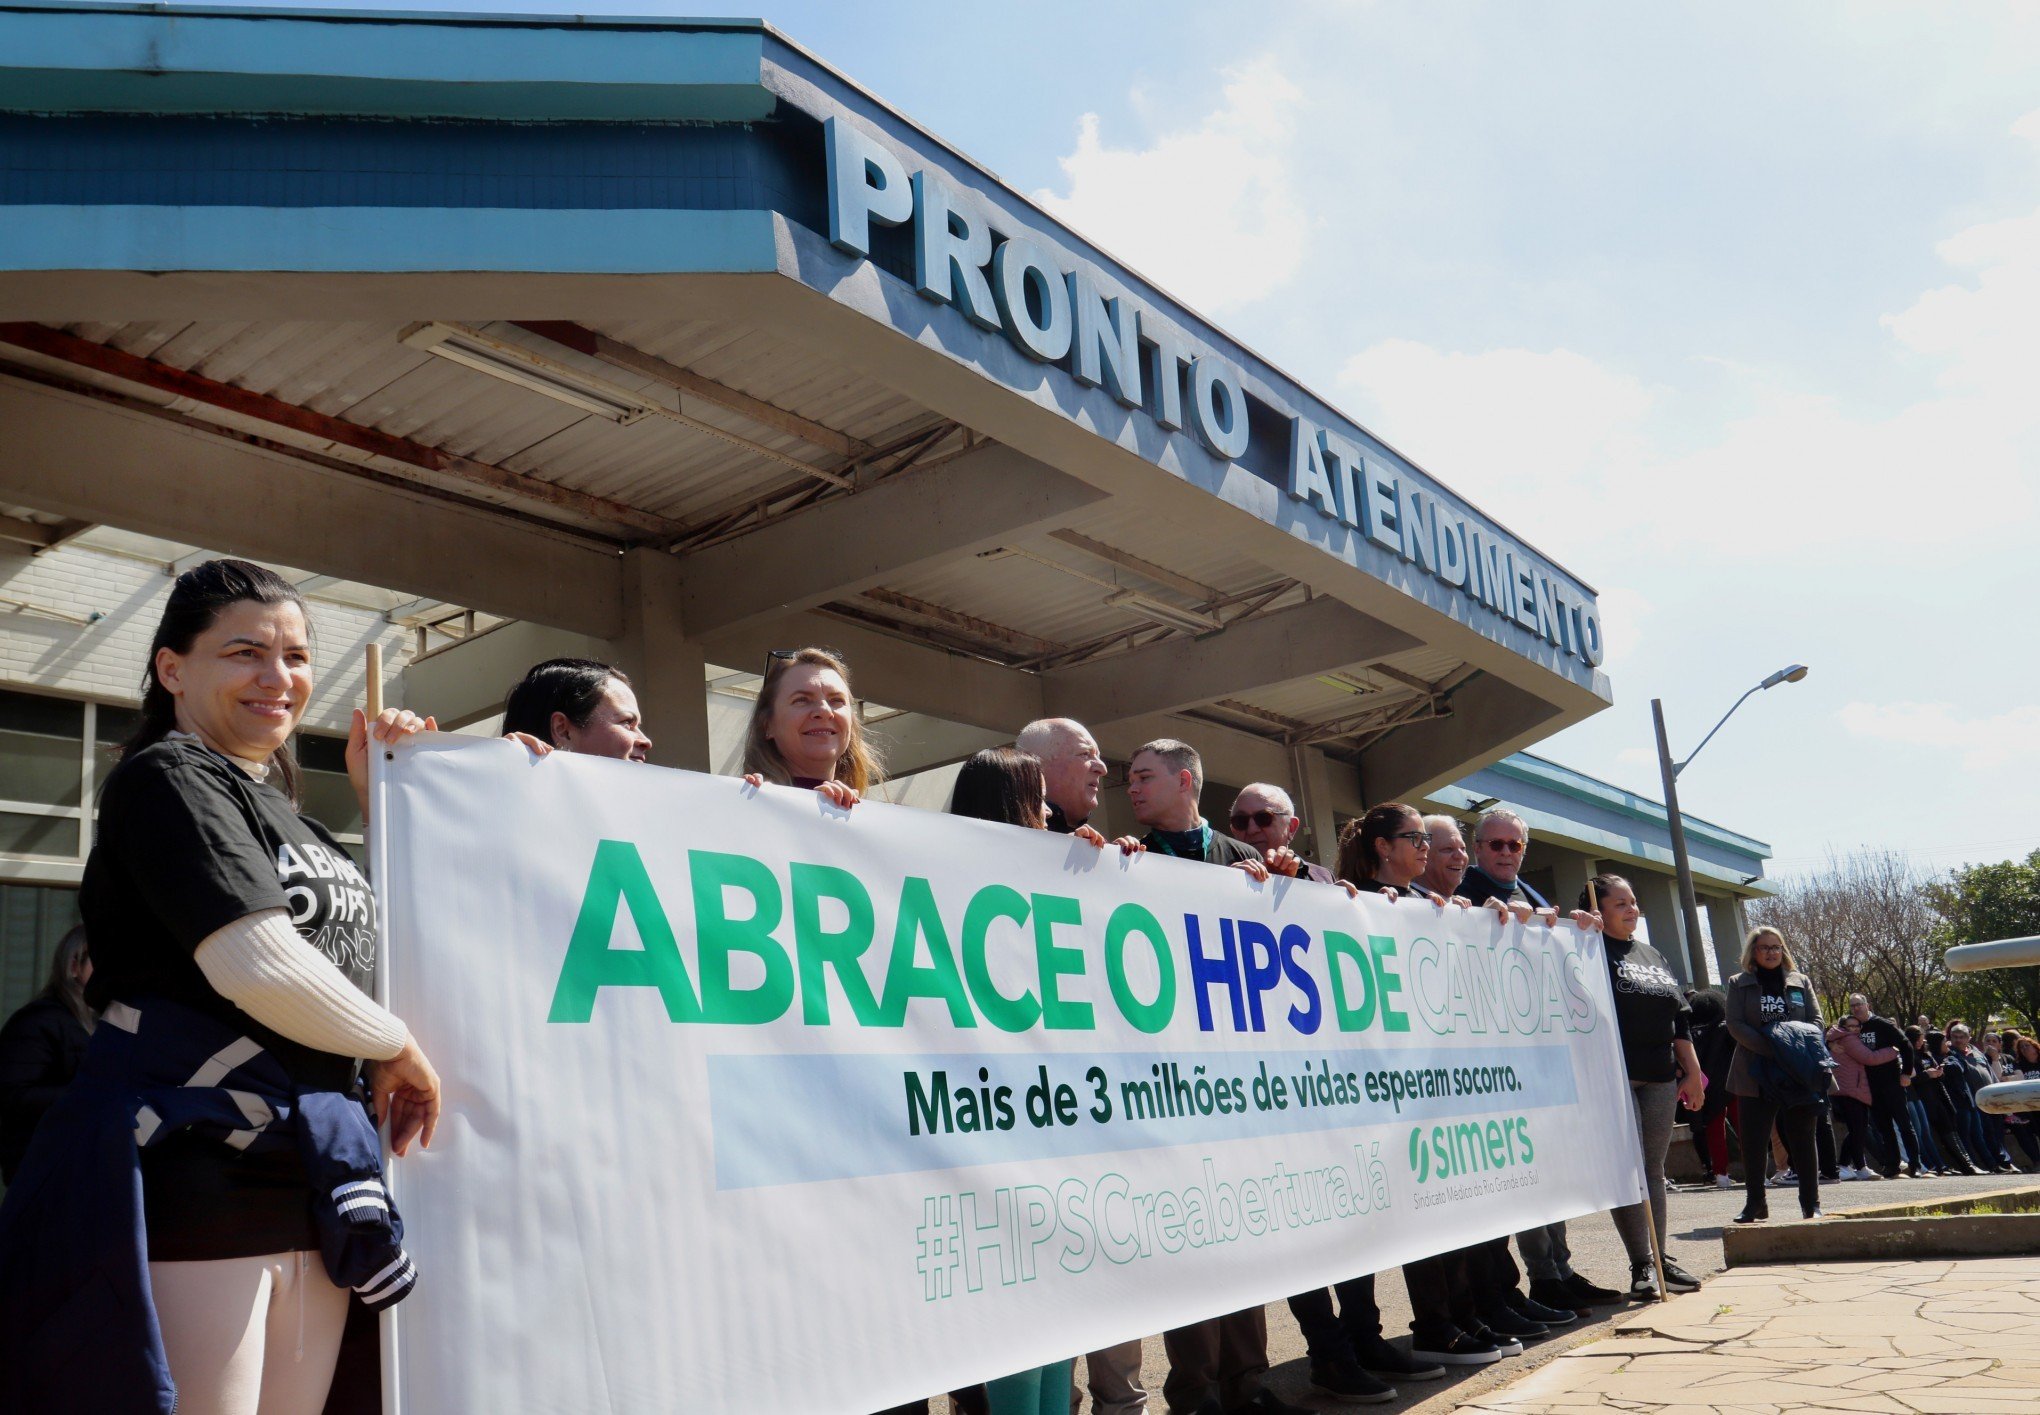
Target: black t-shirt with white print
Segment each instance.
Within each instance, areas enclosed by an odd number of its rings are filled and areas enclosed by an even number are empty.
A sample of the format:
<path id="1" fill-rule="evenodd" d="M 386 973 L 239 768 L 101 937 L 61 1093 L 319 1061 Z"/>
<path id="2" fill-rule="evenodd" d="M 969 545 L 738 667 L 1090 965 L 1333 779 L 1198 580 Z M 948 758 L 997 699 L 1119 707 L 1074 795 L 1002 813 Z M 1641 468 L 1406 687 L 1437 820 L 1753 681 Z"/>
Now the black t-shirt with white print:
<path id="1" fill-rule="evenodd" d="M 1617 1023 L 1628 1076 L 1634 1082 L 1661 1083 L 1677 1079 L 1673 1039 L 1689 1036 L 1691 1007 L 1678 980 L 1662 956 L 1647 941 L 1604 938 Z"/>
<path id="2" fill-rule="evenodd" d="M 213 932 L 251 913 L 284 908 L 294 928 L 366 992 L 370 985 L 377 935 L 372 893 L 365 878 L 322 825 L 300 816 L 283 794 L 191 737 L 157 743 L 125 760 L 110 775 L 101 800 L 98 830 L 82 882 L 80 906 L 95 964 L 86 996 L 96 1008 L 117 1000 L 144 1007 L 150 998 L 165 998 L 218 1018 L 263 1045 L 307 1089 L 342 1089 L 351 1083 L 358 1061 L 294 1043 L 263 1026 L 213 989 L 194 959 L 197 946 Z M 144 1197 L 151 1259 L 174 1261 L 250 1256 L 316 1246 L 303 1167 L 293 1149 L 248 1155 L 211 1140 L 179 1135 L 143 1152 Z"/>

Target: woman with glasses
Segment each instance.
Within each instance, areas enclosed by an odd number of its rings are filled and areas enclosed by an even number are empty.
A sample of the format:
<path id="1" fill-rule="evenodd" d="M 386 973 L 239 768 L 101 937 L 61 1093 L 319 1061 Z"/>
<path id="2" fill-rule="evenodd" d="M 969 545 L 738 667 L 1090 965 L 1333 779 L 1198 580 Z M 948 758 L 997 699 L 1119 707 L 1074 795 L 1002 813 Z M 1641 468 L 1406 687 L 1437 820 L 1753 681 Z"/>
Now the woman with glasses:
<path id="1" fill-rule="evenodd" d="M 747 730 L 744 751 L 744 780 L 755 787 L 766 782 L 816 790 L 833 804 L 848 809 L 882 778 L 879 760 L 865 737 L 849 681 L 849 668 L 835 652 L 818 646 L 774 651 L 770 654 Z"/>
<path id="2" fill-rule="evenodd" d="M 1797 1181 L 1802 1215 L 1807 1218 L 1821 1217 L 1818 1187 L 1820 1178 L 1814 1131 L 1821 1095 L 1834 1084 L 1831 1070 L 1822 1071 L 1810 1094 L 1807 1087 L 1793 1085 L 1786 1074 L 1790 1059 L 1778 1048 L 1774 1026 L 1797 1021 L 1819 1029 L 1824 1054 L 1826 1026 L 1811 981 L 1796 968 L 1780 931 L 1767 925 L 1750 933 L 1741 960 L 1741 971 L 1728 981 L 1725 1022 L 1736 1043 L 1728 1080 L 1729 1090 L 1740 1098 L 1746 1203 L 1736 1223 L 1759 1222 L 1769 1218 L 1763 1162 L 1774 1127 L 1782 1133 Z"/>
<path id="3" fill-rule="evenodd" d="M 1631 1264 L 1630 1296 L 1653 1301 L 1659 1294 L 1652 1256 L 1652 1233 L 1661 1259 L 1666 1287 L 1675 1292 L 1696 1291 L 1701 1284 L 1666 1253 L 1665 1163 L 1679 1101 L 1695 1114 L 1704 1107 L 1705 1077 L 1690 1035 L 1691 1008 L 1678 978 L 1652 944 L 1634 936 L 1641 913 L 1631 884 L 1618 874 L 1596 874 L 1577 902 L 1580 910 L 1599 908 L 1618 1033 L 1634 1102 L 1645 1167 L 1646 1200 L 1614 1210 L 1612 1217 Z"/>

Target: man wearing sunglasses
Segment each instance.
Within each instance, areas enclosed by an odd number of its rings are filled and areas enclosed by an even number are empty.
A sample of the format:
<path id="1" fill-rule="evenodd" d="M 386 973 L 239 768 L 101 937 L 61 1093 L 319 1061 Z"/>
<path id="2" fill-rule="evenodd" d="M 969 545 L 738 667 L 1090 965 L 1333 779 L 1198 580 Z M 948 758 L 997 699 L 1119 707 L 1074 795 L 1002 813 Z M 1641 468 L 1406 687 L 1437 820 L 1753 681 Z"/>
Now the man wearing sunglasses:
<path id="1" fill-rule="evenodd" d="M 1517 920 L 1527 922 L 1535 912 L 1548 924 L 1556 919 L 1556 910 L 1519 877 L 1530 834 L 1523 819 L 1514 813 L 1497 807 L 1482 814 L 1474 832 L 1474 859 L 1459 887 L 1459 895 L 1475 904 L 1490 904 L 1512 913 Z M 1555 1311 L 1584 1309 L 1621 1300 L 1621 1294 L 1592 1283 L 1571 1269 L 1566 1224 L 1562 1221 L 1518 1233 L 1517 1244 L 1530 1277 L 1529 1301 Z M 1507 1258 L 1505 1244 L 1495 1258 L 1495 1267 L 1506 1264 L 1506 1298 L 1513 1296 L 1512 1307 L 1520 1305 L 1513 1263 Z"/>
<path id="2" fill-rule="evenodd" d="M 1258 849 L 1271 872 L 1328 884 L 1336 882 L 1332 871 L 1299 857 L 1291 847 L 1301 825 L 1290 796 L 1281 787 L 1267 783 L 1253 783 L 1240 790 L 1228 815 L 1231 836 Z"/>

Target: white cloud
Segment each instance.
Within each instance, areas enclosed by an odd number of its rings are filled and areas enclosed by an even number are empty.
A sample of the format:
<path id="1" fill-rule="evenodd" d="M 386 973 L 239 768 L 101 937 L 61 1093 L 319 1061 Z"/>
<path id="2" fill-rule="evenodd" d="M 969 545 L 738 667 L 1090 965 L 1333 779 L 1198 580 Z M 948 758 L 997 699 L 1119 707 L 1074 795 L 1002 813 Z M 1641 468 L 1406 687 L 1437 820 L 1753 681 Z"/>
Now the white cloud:
<path id="1" fill-rule="evenodd" d="M 1846 705 L 1837 715 L 1843 727 L 1852 736 L 1886 743 L 1934 748 L 1960 753 L 1963 767 L 1970 771 L 1987 771 L 2040 755 L 2040 707 L 2023 706 L 1990 716 L 1969 715 L 1952 703 L 1901 702 L 1877 704 L 1858 701 Z"/>
<path id="2" fill-rule="evenodd" d="M 1145 149 L 1106 146 L 1096 113 L 1083 116 L 1075 151 L 1060 160 L 1068 192 L 1038 191 L 1034 197 L 1047 209 L 1195 310 L 1216 311 L 1257 301 L 1292 279 L 1308 246 L 1310 215 L 1292 167 L 1291 142 L 1303 93 L 1271 55 L 1226 71 L 1223 104 L 1194 125 L 1164 133 Z"/>

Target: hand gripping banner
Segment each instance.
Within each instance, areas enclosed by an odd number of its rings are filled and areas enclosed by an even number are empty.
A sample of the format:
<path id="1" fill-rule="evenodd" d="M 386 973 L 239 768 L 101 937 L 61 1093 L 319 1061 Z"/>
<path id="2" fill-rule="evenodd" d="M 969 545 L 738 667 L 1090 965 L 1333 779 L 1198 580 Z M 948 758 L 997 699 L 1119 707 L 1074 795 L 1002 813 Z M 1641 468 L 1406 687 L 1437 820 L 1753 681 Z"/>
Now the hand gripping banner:
<path id="1" fill-rule="evenodd" d="M 1292 881 L 1086 845 L 1070 838 L 871 802 L 842 812 L 811 793 L 588 757 L 533 758 L 509 742 L 438 736 L 410 741 L 377 767 L 378 881 L 385 903 L 389 997 L 444 1076 L 448 1109 L 433 1149 L 394 1166 L 421 1286 L 396 1314 L 400 1415 L 518 1412 L 867 1412 L 1529 1227 L 1636 1201 L 1643 1180 L 1599 936 Z"/>

